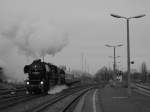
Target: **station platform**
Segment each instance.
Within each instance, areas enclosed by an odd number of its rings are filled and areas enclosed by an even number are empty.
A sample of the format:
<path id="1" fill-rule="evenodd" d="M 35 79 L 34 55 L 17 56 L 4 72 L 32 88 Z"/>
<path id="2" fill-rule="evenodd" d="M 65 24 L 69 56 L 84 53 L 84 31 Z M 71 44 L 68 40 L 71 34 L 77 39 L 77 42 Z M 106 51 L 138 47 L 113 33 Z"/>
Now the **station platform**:
<path id="1" fill-rule="evenodd" d="M 150 98 L 149 96 L 145 96 L 133 91 L 132 92 L 131 96 L 128 96 L 127 89 L 128 88 L 120 87 L 111 87 L 110 85 L 106 85 L 105 88 L 104 88 L 98 92 L 98 97 L 99 101 L 98 99 L 101 109 L 102 107 L 102 112 L 150 112 Z"/>

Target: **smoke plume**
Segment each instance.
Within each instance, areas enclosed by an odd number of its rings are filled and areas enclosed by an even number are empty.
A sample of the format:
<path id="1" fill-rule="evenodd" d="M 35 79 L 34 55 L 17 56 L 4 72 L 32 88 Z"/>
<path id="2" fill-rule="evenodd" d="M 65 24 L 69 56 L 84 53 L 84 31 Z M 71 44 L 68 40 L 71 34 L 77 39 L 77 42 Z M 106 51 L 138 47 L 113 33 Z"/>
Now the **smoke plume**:
<path id="1" fill-rule="evenodd" d="M 17 19 L 13 21 L 9 21 L 2 23 L 1 22 L 0 33 L 0 40 L 1 38 L 0 45 L 0 62 L 3 62 L 3 65 L 0 65 L 1 66 L 5 65 L 5 67 L 7 70 L 7 74 L 11 77 L 18 80 L 18 77 L 20 81 L 21 80 L 25 78 L 22 71 L 25 64 L 27 64 L 27 60 L 28 58 L 33 59 L 41 57 L 48 55 L 54 55 L 62 50 L 68 43 L 68 34 L 57 26 L 53 24 L 52 24 L 48 21 L 40 20 L 36 20 L 36 21 L 21 19 L 23 20 Z"/>
<path id="2" fill-rule="evenodd" d="M 65 85 L 57 85 L 55 86 L 48 91 L 48 94 L 55 94 L 60 92 L 63 91 L 63 90 L 69 88 Z"/>

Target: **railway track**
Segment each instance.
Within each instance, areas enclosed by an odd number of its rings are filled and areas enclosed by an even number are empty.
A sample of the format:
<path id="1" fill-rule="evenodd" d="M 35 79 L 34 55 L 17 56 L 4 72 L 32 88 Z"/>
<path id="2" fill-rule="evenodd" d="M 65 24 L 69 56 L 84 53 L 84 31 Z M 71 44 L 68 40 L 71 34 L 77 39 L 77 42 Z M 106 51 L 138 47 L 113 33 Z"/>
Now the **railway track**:
<path id="1" fill-rule="evenodd" d="M 69 103 L 62 107 L 61 111 L 55 111 L 58 112 L 73 112 L 75 109 L 81 98 L 85 96 L 87 94 L 94 89 L 96 89 L 100 87 L 95 87 L 90 89 L 86 91 L 84 91 L 82 92 L 71 100 L 70 101 Z M 99 88 L 103 88 L 105 86 L 103 85 Z"/>
<path id="2" fill-rule="evenodd" d="M 65 108 L 62 108 L 62 112 L 73 112 L 73 111 L 80 100 L 89 90 L 86 90 L 82 92 L 74 98 L 67 104 L 63 107 Z"/>
<path id="3" fill-rule="evenodd" d="M 12 94 L 17 92 L 21 92 L 26 90 L 27 89 L 23 86 L 19 87 L 16 87 L 8 89 L 4 88 L 0 88 L 0 95 L 3 96 L 1 95 Z"/>
<path id="4" fill-rule="evenodd" d="M 10 94 L 12 90 L 13 91 L 14 90 L 6 89 L 2 89 L 4 90 L 0 90 L 0 95 Z"/>
<path id="5" fill-rule="evenodd" d="M 24 88 L 20 88 L 22 89 L 9 90 L 5 90 L 0 92 L 0 100 L 5 99 L 16 96 L 17 95 L 21 95 L 19 94 L 23 95 L 21 94 L 25 93 L 26 89 Z"/>
<path id="6" fill-rule="evenodd" d="M 40 98 L 44 96 L 45 97 L 51 98 L 51 96 L 56 96 L 54 95 L 44 95 L 46 94 L 40 95 L 33 95 L 19 94 L 15 94 L 13 95 L 9 94 L 9 96 L 7 95 L 4 97 L 8 97 L 3 99 L 4 95 L 1 99 L 0 102 L 0 110 L 3 111 L 7 111 L 7 109 L 17 106 L 19 104 L 25 103 L 24 104 L 28 103 L 28 101 L 29 101 Z M 74 89 L 73 87 L 72 89 Z"/>
<path id="7" fill-rule="evenodd" d="M 1 112 L 13 112 L 11 111 L 18 112 L 39 112 L 44 111 L 50 108 L 54 107 L 54 105 L 57 105 L 58 107 L 58 103 L 62 103 L 59 105 L 61 109 L 62 112 L 71 112 L 74 108 L 82 96 L 88 91 L 95 88 L 99 87 L 99 85 L 81 85 L 83 86 L 78 86 L 67 89 L 62 91 L 62 92 L 52 95 L 31 95 L 19 96 L 15 98 L 15 97 L 11 99 L 4 101 L 0 101 L 0 108 Z M 54 112 L 55 111 L 57 112 L 57 110 L 55 109 L 51 110 Z M 63 103 L 61 102 L 65 102 Z M 62 106 L 63 104 L 63 108 Z"/>
<path id="8" fill-rule="evenodd" d="M 30 100 L 40 97 L 42 96 L 40 95 L 35 95 L 37 96 L 33 95 L 35 96 L 27 95 L 20 95 L 18 96 L 14 96 L 0 101 L 0 110 L 6 109 L 14 106 L 20 103 L 29 101 Z"/>
<path id="9" fill-rule="evenodd" d="M 62 100 L 66 99 L 65 98 L 75 94 L 78 94 L 76 93 L 69 93 L 67 94 L 60 95 L 56 97 L 55 97 L 49 101 L 48 101 L 43 104 L 41 104 L 41 105 L 34 108 L 29 111 L 31 112 L 40 112 L 45 110 L 55 104 Z M 83 92 L 87 91 L 89 90 L 86 90 Z M 26 110 L 26 112 L 27 112 L 27 111 Z"/>
<path id="10" fill-rule="evenodd" d="M 72 108 L 73 110 L 72 105 L 74 105 L 76 102 L 77 104 L 77 102 L 85 93 L 94 88 L 96 88 L 96 86 L 87 86 L 89 87 L 85 86 L 87 87 L 83 86 L 85 87 L 78 87 L 72 88 L 68 90 L 64 91 L 61 93 L 51 98 L 47 99 L 47 101 L 43 101 L 45 102 L 38 104 L 40 105 L 36 105 L 36 106 L 25 111 L 23 112 L 41 112 L 47 110 L 48 108 L 54 106 L 52 105 L 57 105 L 57 103 L 62 101 L 66 98 L 71 97 L 69 103 L 66 103 L 68 104 L 63 107 L 66 107 L 60 110 L 64 110 L 61 112 L 65 112 L 67 111 L 69 112 Z M 54 111 L 53 109 L 52 111 Z"/>
<path id="11" fill-rule="evenodd" d="M 134 91 L 147 96 L 150 96 L 150 87 L 148 86 L 144 86 L 146 85 L 136 83 L 132 83 L 131 86 L 132 87 Z"/>
<path id="12" fill-rule="evenodd" d="M 42 95 L 28 95 L 26 94 L 26 90 L 23 86 L 22 88 L 20 87 L 12 90 L 8 89 L 10 90 L 4 90 L 0 92 L 1 93 L 0 96 L 0 110 L 6 109 L 16 105 L 22 102 L 25 102 L 30 100 L 36 98 L 40 97 Z"/>

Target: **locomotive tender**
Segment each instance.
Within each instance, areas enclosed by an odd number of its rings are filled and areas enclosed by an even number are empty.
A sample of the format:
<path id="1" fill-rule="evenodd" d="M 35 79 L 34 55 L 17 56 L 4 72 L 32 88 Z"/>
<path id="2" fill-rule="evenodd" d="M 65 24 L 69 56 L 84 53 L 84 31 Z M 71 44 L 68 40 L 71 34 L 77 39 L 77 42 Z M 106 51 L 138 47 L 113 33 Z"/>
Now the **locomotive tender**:
<path id="1" fill-rule="evenodd" d="M 25 65 L 24 69 L 24 73 L 27 73 L 28 75 L 28 79 L 26 81 L 26 88 L 28 93 L 35 93 L 39 92 L 43 93 L 47 93 L 49 89 L 53 86 L 60 84 L 64 84 L 65 82 L 65 71 L 63 69 L 59 68 L 55 65 L 51 64 L 52 63 L 41 62 L 41 59 L 37 59 L 39 60 L 35 60 L 29 65 Z"/>

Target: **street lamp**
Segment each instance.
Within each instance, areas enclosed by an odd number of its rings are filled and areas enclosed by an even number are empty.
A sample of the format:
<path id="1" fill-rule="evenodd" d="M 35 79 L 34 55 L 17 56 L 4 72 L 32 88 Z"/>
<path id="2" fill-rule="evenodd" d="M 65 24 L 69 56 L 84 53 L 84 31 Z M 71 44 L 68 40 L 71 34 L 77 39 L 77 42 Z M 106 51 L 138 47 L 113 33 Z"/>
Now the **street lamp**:
<path id="1" fill-rule="evenodd" d="M 115 51 L 116 47 L 120 47 L 124 45 L 123 44 L 119 44 L 114 46 L 106 44 L 105 46 L 108 47 L 113 47 L 114 51 L 114 58 L 113 56 L 114 60 L 114 65 L 113 67 L 114 71 L 115 74 L 116 70 L 116 58 L 121 57 L 119 56 L 116 57 L 116 49 Z"/>
<path id="2" fill-rule="evenodd" d="M 116 65 L 117 61 L 116 63 L 116 58 L 122 57 L 120 56 L 116 56 L 114 61 L 113 64 L 114 73 L 116 73 L 117 69 L 116 70 L 117 67 L 117 63 Z M 109 58 L 113 58 L 114 60 L 114 56 L 108 56 Z M 115 68 L 114 66 L 115 64 Z"/>
<path id="3" fill-rule="evenodd" d="M 136 16 L 130 17 L 126 17 L 114 14 L 110 14 L 111 16 L 117 18 L 121 18 L 126 19 L 127 23 L 127 67 L 128 81 L 128 94 L 131 95 L 131 91 L 130 82 L 131 78 L 130 80 L 130 46 L 129 33 L 129 20 L 133 18 L 140 18 L 145 16 L 147 15 L 143 14 Z"/>

